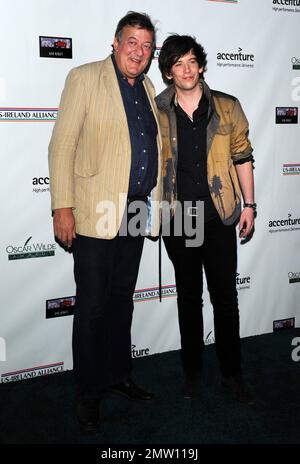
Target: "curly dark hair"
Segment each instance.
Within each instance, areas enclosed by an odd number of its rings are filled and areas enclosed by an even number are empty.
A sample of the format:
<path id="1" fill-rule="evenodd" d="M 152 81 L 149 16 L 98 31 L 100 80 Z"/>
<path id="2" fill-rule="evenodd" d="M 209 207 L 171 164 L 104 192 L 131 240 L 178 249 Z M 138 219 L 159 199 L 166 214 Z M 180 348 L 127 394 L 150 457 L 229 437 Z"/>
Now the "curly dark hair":
<path id="1" fill-rule="evenodd" d="M 173 79 L 167 79 L 166 75 L 169 75 L 172 67 L 181 57 L 188 53 L 192 50 L 198 63 L 200 67 L 203 67 L 203 71 L 200 75 L 201 78 L 206 70 L 207 60 L 206 58 L 207 56 L 204 49 L 201 44 L 197 43 L 196 39 L 192 36 L 186 35 L 173 34 L 166 38 L 162 46 L 158 60 L 159 68 L 161 72 L 164 82 L 168 85 L 173 84 Z"/>

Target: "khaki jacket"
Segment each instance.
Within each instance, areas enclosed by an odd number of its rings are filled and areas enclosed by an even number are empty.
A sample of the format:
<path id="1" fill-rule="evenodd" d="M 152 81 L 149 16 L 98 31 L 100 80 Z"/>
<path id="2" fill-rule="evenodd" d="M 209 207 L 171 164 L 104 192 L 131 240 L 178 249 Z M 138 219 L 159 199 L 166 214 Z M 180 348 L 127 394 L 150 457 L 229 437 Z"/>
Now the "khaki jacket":
<path id="1" fill-rule="evenodd" d="M 49 160 L 51 203 L 52 209 L 71 207 L 74 213 L 77 233 L 90 237 L 110 239 L 116 236 L 120 226 L 126 203 L 131 163 L 131 146 L 127 120 L 117 78 L 112 61 L 110 56 L 104 60 L 83 65 L 70 71 L 62 95 L 57 119 L 49 146 Z M 159 156 L 157 184 L 150 196 L 154 201 L 154 209 L 150 210 L 151 223 L 149 235 L 158 236 L 159 228 L 159 211 L 158 203 L 161 198 L 161 135 L 158 127 L 157 143 Z M 143 83 L 158 125 L 157 109 L 154 100 L 155 94 L 154 87 L 146 75 Z"/>
<path id="2" fill-rule="evenodd" d="M 252 148 L 248 136 L 249 129 L 248 122 L 240 104 L 236 98 L 221 92 L 210 90 L 205 81 L 201 80 L 204 92 L 209 102 L 207 133 L 207 169 L 208 183 L 212 199 L 221 219 L 224 224 L 233 224 L 238 218 L 240 214 L 240 203 L 241 191 L 236 171 L 234 164 L 241 160 L 252 161 Z M 163 198 L 172 204 L 177 199 L 176 182 L 177 162 L 178 158 L 177 147 L 177 139 L 176 116 L 173 102 L 175 90 L 172 84 L 155 98 L 160 114 L 160 122 L 163 141 Z"/>

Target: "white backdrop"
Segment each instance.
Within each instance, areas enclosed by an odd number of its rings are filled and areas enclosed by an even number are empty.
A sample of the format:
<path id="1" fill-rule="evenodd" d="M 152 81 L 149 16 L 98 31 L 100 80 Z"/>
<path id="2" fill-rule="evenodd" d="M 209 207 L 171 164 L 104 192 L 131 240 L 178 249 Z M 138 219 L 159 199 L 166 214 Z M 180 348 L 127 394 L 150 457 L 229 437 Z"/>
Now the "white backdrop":
<path id="1" fill-rule="evenodd" d="M 239 97 L 250 123 L 250 137 L 254 148 L 256 200 L 259 206 L 255 233 L 251 241 L 244 245 L 239 244 L 238 281 L 242 337 L 273 331 L 273 321 L 292 318 L 299 327 L 300 265 L 299 261 L 300 227 L 299 177 L 300 165 L 298 124 L 275 124 L 276 107 L 297 108 L 300 98 L 300 0 L 178 1 L 83 0 L 0 0 L 1 41 L 0 90 L 1 220 L 0 368 L 1 382 L 20 380 L 72 368 L 71 337 L 73 316 L 67 314 L 72 306 L 75 289 L 72 273 L 72 256 L 57 246 L 53 238 L 48 179 L 47 149 L 65 77 L 72 67 L 106 57 L 110 52 L 115 28 L 118 21 L 128 10 L 146 11 L 157 22 L 159 47 L 170 32 L 193 34 L 204 46 L 208 54 L 207 82 L 212 87 Z M 158 302 L 158 258 L 157 243 L 146 241 L 137 288 L 133 327 L 133 356 L 137 357 L 179 348 L 179 339 L 173 271 L 167 256 L 163 253 L 163 275 L 164 295 L 162 303 Z M 73 59 L 39 57 L 39 36 L 73 38 Z M 206 343 L 213 343 L 212 309 L 206 292 L 204 317 Z M 158 92 L 164 89 L 155 59 L 149 72 Z M 63 299 L 57 313 L 49 308 L 50 317 L 46 317 L 46 301 Z"/>

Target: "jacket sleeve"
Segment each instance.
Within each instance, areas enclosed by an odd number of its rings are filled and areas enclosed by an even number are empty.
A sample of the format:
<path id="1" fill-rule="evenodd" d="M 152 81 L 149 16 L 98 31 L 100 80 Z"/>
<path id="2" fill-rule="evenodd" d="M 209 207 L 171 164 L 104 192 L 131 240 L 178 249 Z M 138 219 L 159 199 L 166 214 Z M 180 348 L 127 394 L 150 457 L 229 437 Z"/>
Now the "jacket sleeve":
<path id="1" fill-rule="evenodd" d="M 49 146 L 49 170 L 51 197 L 51 204 L 52 210 L 60 208 L 70 207 L 74 207 L 74 165 L 76 150 L 80 133 L 85 120 L 86 106 L 85 88 L 81 74 L 76 67 L 68 74 L 62 94 L 58 113 L 58 117 L 54 127 Z"/>
<path id="2" fill-rule="evenodd" d="M 235 164 L 240 163 L 244 161 L 253 161 L 252 152 L 253 150 L 249 138 L 249 126 L 248 121 L 241 106 L 240 102 L 236 98 L 233 108 L 232 112 L 232 116 L 233 130 L 231 136 L 231 156 Z"/>

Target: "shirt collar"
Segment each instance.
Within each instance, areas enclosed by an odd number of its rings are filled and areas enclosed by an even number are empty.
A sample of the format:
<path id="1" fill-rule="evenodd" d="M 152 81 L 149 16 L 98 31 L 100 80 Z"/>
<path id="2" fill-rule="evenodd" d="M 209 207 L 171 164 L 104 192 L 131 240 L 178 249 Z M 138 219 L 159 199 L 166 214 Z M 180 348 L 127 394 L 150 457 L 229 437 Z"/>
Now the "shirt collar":
<path id="1" fill-rule="evenodd" d="M 199 82 L 199 85 L 202 89 L 203 90 L 202 95 L 199 101 L 198 106 L 198 107 L 200 106 L 200 102 L 204 100 L 206 100 L 206 96 L 205 96 L 203 87 L 202 83 Z M 178 97 L 176 91 L 175 91 L 172 101 L 175 106 L 178 107 L 179 103 L 178 102 Z"/>

